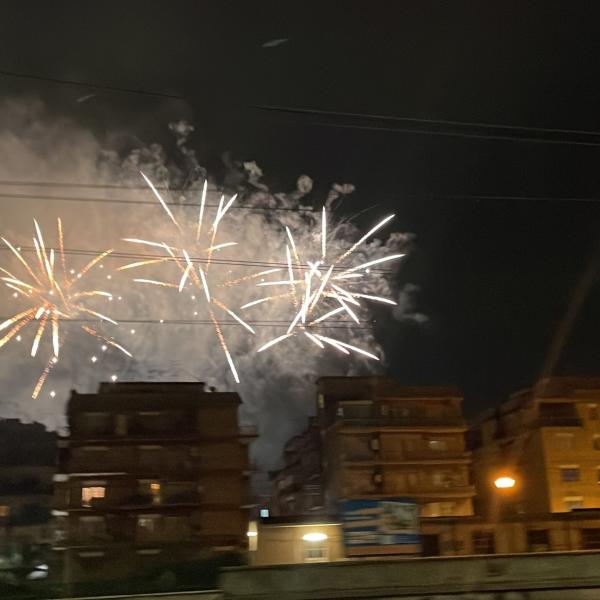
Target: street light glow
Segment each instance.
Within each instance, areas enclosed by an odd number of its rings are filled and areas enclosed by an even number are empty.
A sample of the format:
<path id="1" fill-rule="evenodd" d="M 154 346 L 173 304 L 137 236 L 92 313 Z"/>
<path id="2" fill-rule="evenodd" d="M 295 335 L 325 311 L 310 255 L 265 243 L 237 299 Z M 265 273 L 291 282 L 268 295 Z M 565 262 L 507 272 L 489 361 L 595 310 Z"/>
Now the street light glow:
<path id="1" fill-rule="evenodd" d="M 507 476 L 503 476 L 497 478 L 494 482 L 495 487 L 499 489 L 506 489 L 513 488 L 516 482 L 514 478 Z"/>
<path id="2" fill-rule="evenodd" d="M 313 533 L 308 533 L 304 535 L 302 539 L 305 541 L 312 542 L 316 542 L 325 541 L 328 537 L 325 533 L 317 532 L 311 532 Z"/>

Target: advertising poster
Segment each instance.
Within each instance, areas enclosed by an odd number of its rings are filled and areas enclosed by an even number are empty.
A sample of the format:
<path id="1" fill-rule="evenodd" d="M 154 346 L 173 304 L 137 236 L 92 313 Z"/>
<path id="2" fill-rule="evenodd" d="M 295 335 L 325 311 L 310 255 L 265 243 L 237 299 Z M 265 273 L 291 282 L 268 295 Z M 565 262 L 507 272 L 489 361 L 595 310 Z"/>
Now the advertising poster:
<path id="1" fill-rule="evenodd" d="M 416 554 L 420 553 L 419 507 L 412 498 L 390 498 L 383 500 L 346 500 L 341 503 L 341 517 L 343 525 L 345 546 L 347 556 L 397 554 Z"/>

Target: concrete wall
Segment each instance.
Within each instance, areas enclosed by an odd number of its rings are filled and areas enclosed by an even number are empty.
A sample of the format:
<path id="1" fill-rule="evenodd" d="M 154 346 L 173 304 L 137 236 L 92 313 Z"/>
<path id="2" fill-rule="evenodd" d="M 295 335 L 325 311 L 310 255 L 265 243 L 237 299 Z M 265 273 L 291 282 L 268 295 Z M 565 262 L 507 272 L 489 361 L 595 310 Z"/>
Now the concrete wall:
<path id="1" fill-rule="evenodd" d="M 228 599 L 238 598 L 246 600 L 304 600 L 344 598 L 401 598 L 405 600 L 437 600 L 443 598 L 471 600 L 589 600 L 600 598 L 600 555 L 596 553 L 569 553 L 510 556 L 417 559 L 358 562 L 352 561 L 324 564 L 224 569 L 219 585 Z"/>

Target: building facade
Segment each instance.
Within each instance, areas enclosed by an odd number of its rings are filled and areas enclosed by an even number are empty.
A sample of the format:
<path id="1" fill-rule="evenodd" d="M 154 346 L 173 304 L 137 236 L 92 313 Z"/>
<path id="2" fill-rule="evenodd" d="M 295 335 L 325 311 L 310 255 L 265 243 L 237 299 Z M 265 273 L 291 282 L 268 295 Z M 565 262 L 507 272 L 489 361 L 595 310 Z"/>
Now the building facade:
<path id="1" fill-rule="evenodd" d="M 56 434 L 48 431 L 39 423 L 23 423 L 16 419 L 2 419 L 0 423 L 0 568 L 9 569 L 24 569 L 28 564 L 45 563 L 46 549 L 52 544 L 52 530 L 50 522 L 50 515 L 52 496 L 52 481 L 56 468 L 57 455 Z"/>
<path id="2" fill-rule="evenodd" d="M 503 514 L 536 514 L 566 512 L 575 509 L 600 509 L 600 378 L 565 378 L 544 379 L 533 387 L 514 394 L 496 410 L 483 414 L 472 428 L 471 438 L 474 455 L 474 477 L 478 493 L 478 512 L 493 517 Z M 513 488 L 499 489 L 493 484 L 499 477 L 510 477 L 514 482 Z"/>
<path id="3" fill-rule="evenodd" d="M 473 514 L 473 498 L 475 490 L 470 480 L 471 455 L 465 448 L 465 432 L 467 428 L 461 412 L 462 397 L 455 388 L 421 387 L 403 387 L 392 379 L 381 377 L 323 377 L 318 382 L 318 422 L 321 433 L 323 476 L 326 492 L 325 507 L 333 515 L 341 499 L 381 499 L 397 497 L 411 497 L 419 503 L 422 517 L 465 516 Z"/>
<path id="4" fill-rule="evenodd" d="M 207 392 L 203 384 L 179 383 L 119 383 L 101 385 L 98 394 L 72 394 L 68 406 L 69 437 L 60 440 L 59 472 L 55 478 L 55 548 L 63 566 L 63 580 L 72 582 L 136 576 L 159 571 L 163 565 L 207 558 L 219 553 L 236 553 L 246 548 L 248 519 L 246 510 L 248 465 L 246 445 L 254 433 L 241 431 L 238 425 L 239 396 L 234 393 Z"/>
<path id="5" fill-rule="evenodd" d="M 292 516 L 318 514 L 325 514 L 321 444 L 321 433 L 316 419 L 311 418 L 307 429 L 302 433 L 294 437 L 286 444 L 283 454 L 284 467 L 273 475 L 272 482 L 271 513 L 276 516 Z"/>

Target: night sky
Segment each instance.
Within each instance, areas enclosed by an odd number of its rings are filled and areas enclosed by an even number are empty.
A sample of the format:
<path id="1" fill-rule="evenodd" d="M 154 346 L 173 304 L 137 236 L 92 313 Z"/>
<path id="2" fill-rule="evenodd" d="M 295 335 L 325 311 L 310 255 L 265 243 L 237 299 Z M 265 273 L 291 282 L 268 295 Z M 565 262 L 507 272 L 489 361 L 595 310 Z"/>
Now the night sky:
<path id="1" fill-rule="evenodd" d="M 552 342 L 586 272 L 597 267 L 600 244 L 600 37 L 594 3 L 477 2 L 135 2 L 4 2 L 0 24 L 0 69 L 180 95 L 185 101 L 102 91 L 0 76 L 0 95 L 42 98 L 52 115 L 68 116 L 112 144 L 158 141 L 172 147 L 167 122 L 185 118 L 197 127 L 192 141 L 203 164 L 218 175 L 224 150 L 241 159 L 258 161 L 272 188 L 291 189 L 298 174 L 308 173 L 323 191 L 334 181 L 355 183 L 357 191 L 342 209 L 353 213 L 376 204 L 378 212 L 394 210 L 398 229 L 416 234 L 415 249 L 400 273 L 400 282 L 419 285 L 418 310 L 429 316 L 428 324 L 379 320 L 379 334 L 387 353 L 390 374 L 409 384 L 457 384 L 463 388 L 470 413 L 533 381 L 543 371 Z M 438 135 L 449 127 L 427 123 L 426 133 L 371 130 L 374 125 L 407 129 L 403 123 L 345 117 L 337 118 L 266 112 L 252 107 L 263 105 L 378 115 L 599 132 L 596 136 L 554 133 L 552 140 L 589 140 L 598 146 Z M 582 287 L 581 306 L 551 370 L 555 374 L 600 373 L 600 290 L 596 271 Z M 451 131 L 490 135 L 490 129 L 455 127 Z M 275 47 L 261 47 L 273 39 L 289 40 Z M 83 103 L 76 100 L 89 92 L 96 95 Z"/>

